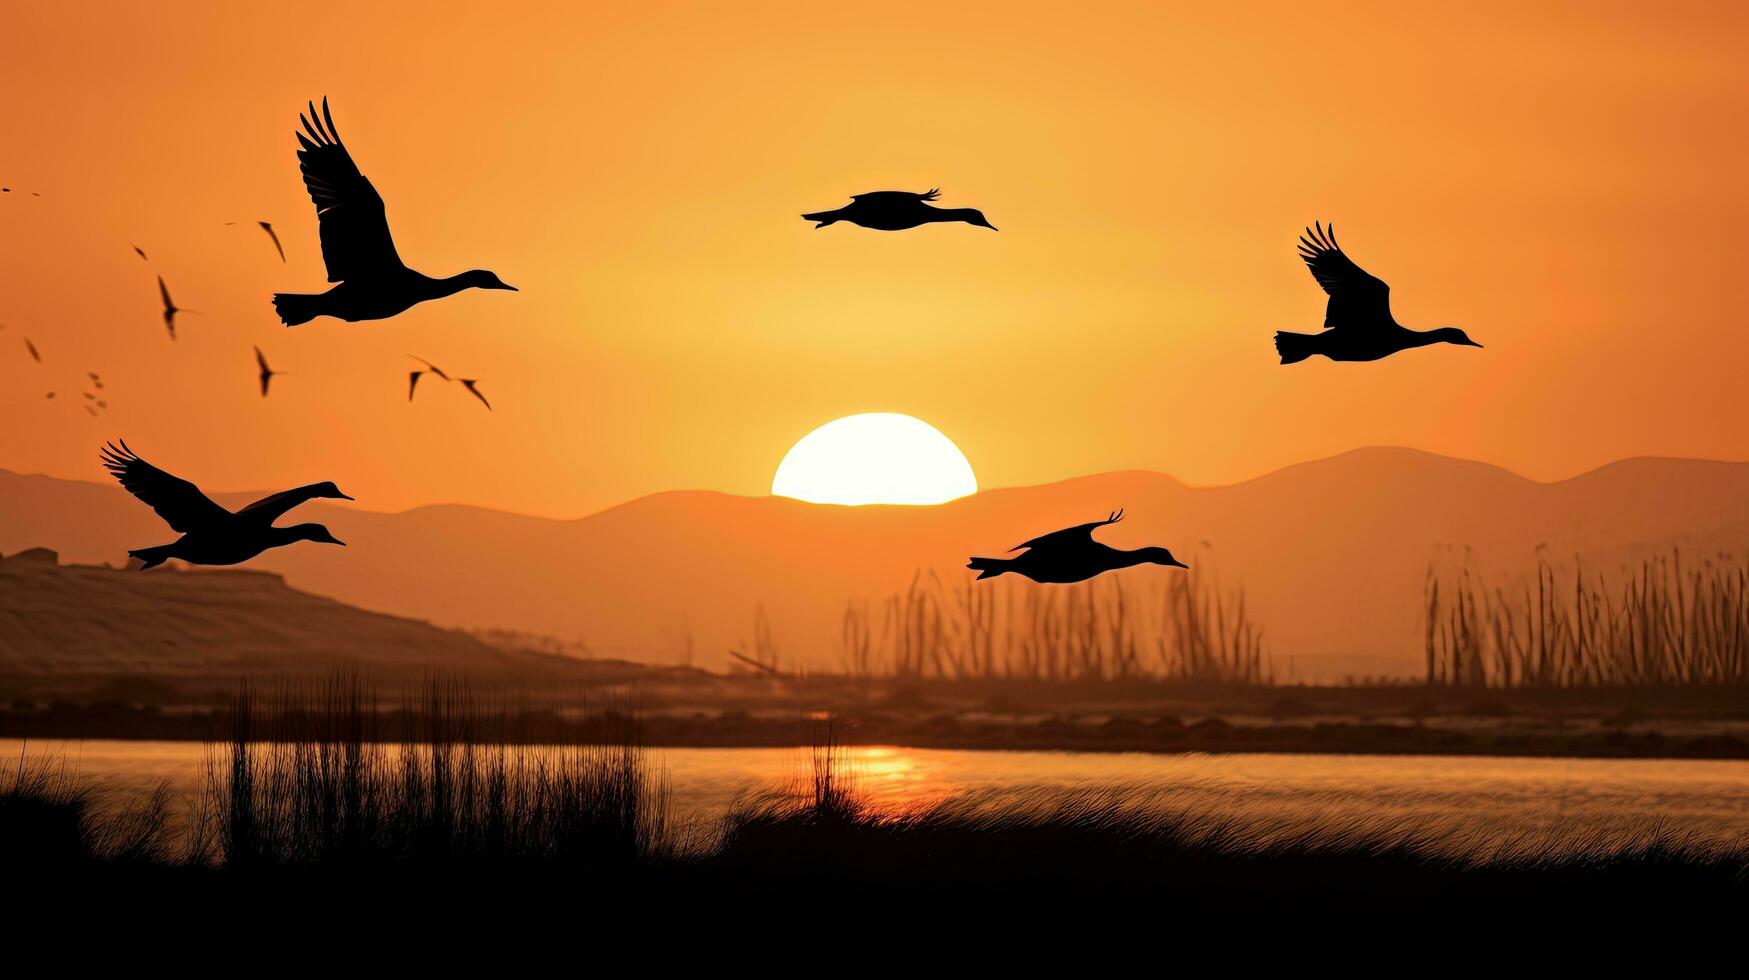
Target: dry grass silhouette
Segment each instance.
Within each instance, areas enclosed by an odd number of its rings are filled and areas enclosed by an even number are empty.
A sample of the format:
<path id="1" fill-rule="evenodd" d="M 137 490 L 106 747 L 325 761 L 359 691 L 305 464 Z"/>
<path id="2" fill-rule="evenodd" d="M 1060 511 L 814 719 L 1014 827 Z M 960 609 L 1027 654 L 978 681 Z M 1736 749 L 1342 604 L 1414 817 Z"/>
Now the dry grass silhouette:
<path id="1" fill-rule="evenodd" d="M 988 897 L 1145 896 L 1152 905 L 1196 905 L 1212 896 L 1565 898 L 1627 902 L 1678 894 L 1687 902 L 1741 900 L 1749 890 L 1749 842 L 1683 836 L 1655 822 L 1606 833 L 1560 829 L 1500 839 L 1454 815 L 1455 825 L 1431 828 L 1367 810 L 1340 820 L 1286 826 L 1106 789 L 1053 796 L 990 792 L 897 811 L 871 806 L 861 794 L 831 716 L 815 716 L 802 786 L 733 808 L 708 837 L 678 834 L 668 819 L 666 787 L 639 743 L 631 714 L 614 742 L 566 747 L 506 741 L 504 706 L 482 703 L 462 681 L 434 679 L 403 710 L 424 725 L 422 738 L 400 743 L 373 741 L 379 698 L 354 674 L 317 685 L 240 694 L 229 739 L 211 744 L 208 790 L 179 847 L 172 846 L 161 796 L 126 817 L 104 816 L 52 769 L 21 762 L 0 792 L 0 853 L 6 865 L 64 880 L 147 882 L 157 895 L 181 885 L 197 892 L 229 879 L 272 901 L 332 900 L 343 883 L 367 883 L 370 895 L 395 895 L 410 908 L 436 901 L 459 908 L 509 895 L 542 902 L 576 896 L 580 882 L 598 883 L 588 900 L 612 905 L 636 896 L 695 897 L 791 894 L 852 900 L 879 894 Z"/>
<path id="2" fill-rule="evenodd" d="M 1112 576 L 1066 587 L 1013 582 L 982 584 L 967 582 L 949 590 L 934 574 L 917 573 L 907 591 L 878 604 L 850 602 L 843 615 L 840 655 L 844 672 L 857 677 L 964 679 L 1018 679 L 1052 681 L 1157 680 L 1253 685 L 1269 684 L 1274 676 L 1258 624 L 1249 616 L 1242 588 L 1228 593 L 1194 569 L 1151 586 L 1136 586 Z"/>
<path id="3" fill-rule="evenodd" d="M 217 829 L 217 857 L 228 865 L 299 864 L 405 861 L 422 864 L 536 860 L 569 864 L 622 865 L 645 858 L 666 846 L 666 789 L 638 745 L 635 718 L 617 708 L 600 711 L 608 738 L 595 744 L 537 745 L 529 716 L 478 701 L 463 681 L 434 679 L 403 707 L 400 718 L 420 735 L 397 744 L 380 741 L 378 697 L 354 674 L 311 688 L 282 687 L 263 703 L 248 687 L 239 696 L 226 757 L 209 769 L 211 826 Z"/>
<path id="4" fill-rule="evenodd" d="M 1426 587 L 1426 684 L 1483 687 L 1649 687 L 1749 685 L 1749 560 L 1716 559 L 1686 566 L 1678 550 L 1668 556 L 1649 559 L 1612 582 L 1580 565 L 1564 576 L 1546 559 L 1539 561 L 1534 580 L 1517 588 L 1483 583 L 1464 569 L 1446 582 L 1430 567 Z"/>

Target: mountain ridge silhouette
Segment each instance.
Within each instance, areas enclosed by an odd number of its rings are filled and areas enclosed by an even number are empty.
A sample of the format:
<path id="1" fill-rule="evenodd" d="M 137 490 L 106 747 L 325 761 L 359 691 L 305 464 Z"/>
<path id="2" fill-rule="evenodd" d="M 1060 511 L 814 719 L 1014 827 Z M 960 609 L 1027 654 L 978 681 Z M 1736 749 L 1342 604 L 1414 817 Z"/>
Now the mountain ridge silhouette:
<path id="1" fill-rule="evenodd" d="M 682 489 L 640 497 L 580 518 L 558 520 L 456 504 L 427 505 L 389 514 L 310 503 L 310 514 L 352 545 L 341 562 L 319 552 L 341 550 L 289 547 L 247 566 L 284 573 L 291 585 L 359 606 L 464 628 L 506 627 L 586 640 L 603 655 L 673 664 L 690 629 L 699 666 L 722 667 L 727 649 L 751 634 L 755 605 L 764 604 L 783 657 L 821 669 L 835 666 L 843 605 L 852 598 L 880 598 L 904 590 L 919 569 L 933 570 L 950 589 L 970 584 L 964 555 L 1001 552 L 1035 535 L 1127 508 L 1127 520 L 1106 532 L 1114 548 L 1160 544 L 1228 586 L 1241 583 L 1278 659 L 1393 661 L 1411 673 L 1420 657 L 1421 589 L 1430 561 L 1455 569 L 1466 553 L 1478 574 L 1505 575 L 1529 569 L 1540 555 L 1616 565 L 1679 546 L 1691 553 L 1749 548 L 1749 463 L 1662 457 L 1629 457 L 1559 481 L 1537 482 L 1494 465 L 1401 448 L 1373 447 L 1286 467 L 1240 483 L 1201 487 L 1146 470 L 1113 471 L 1034 486 L 992 489 L 935 507 L 840 506 Z M 79 562 L 116 561 L 149 530 L 151 516 L 118 489 L 0 472 L 0 553 L 43 545 Z M 1165 569 L 1130 569 L 1120 579 L 1140 589 L 1155 585 Z M 212 495 L 227 505 L 250 493 Z"/>

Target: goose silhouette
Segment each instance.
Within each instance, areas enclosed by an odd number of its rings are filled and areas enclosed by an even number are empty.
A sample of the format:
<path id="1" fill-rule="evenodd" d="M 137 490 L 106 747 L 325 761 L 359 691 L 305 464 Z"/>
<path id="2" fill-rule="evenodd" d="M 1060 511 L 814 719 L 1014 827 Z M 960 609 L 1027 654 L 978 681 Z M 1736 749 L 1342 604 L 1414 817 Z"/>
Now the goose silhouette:
<path id="1" fill-rule="evenodd" d="M 1323 334 L 1276 333 L 1274 342 L 1282 364 L 1296 363 L 1318 354 L 1336 361 L 1375 361 L 1403 350 L 1442 343 L 1481 348 L 1458 327 L 1444 327 L 1428 331 L 1411 330 L 1398 324 L 1390 311 L 1388 284 L 1364 271 L 1342 251 L 1335 238 L 1333 228 L 1326 230 L 1318 222 L 1300 238 L 1299 252 L 1317 282 L 1329 296 Z"/>
<path id="2" fill-rule="evenodd" d="M 407 267 L 397 253 L 386 218 L 384 202 L 369 180 L 364 177 L 339 139 L 325 97 L 320 117 L 311 102 L 308 116 L 300 115 L 305 131 L 296 134 L 302 148 L 298 154 L 305 185 L 318 213 L 321 246 L 329 282 L 339 284 L 321 294 L 276 293 L 272 300 L 282 323 L 291 327 L 324 315 L 351 322 L 391 318 L 421 302 L 445 297 L 469 288 L 516 290 L 488 270 L 471 270 L 443 279 L 431 278 Z"/>
<path id="3" fill-rule="evenodd" d="M 304 541 L 345 545 L 320 524 L 308 523 L 276 528 L 272 523 L 291 509 L 313 498 L 354 499 L 341 492 L 333 482 L 317 483 L 269 495 L 233 513 L 210 499 L 194 484 L 171 475 L 136 456 L 123 440 L 119 448 L 111 443 L 100 452 L 104 465 L 124 488 L 151 507 L 182 537 L 167 545 L 130 550 L 128 554 L 143 561 L 143 569 L 151 569 L 171 558 L 198 565 L 234 565 L 251 559 L 267 549 Z"/>
<path id="4" fill-rule="evenodd" d="M 1105 572 L 1147 563 L 1183 568 L 1189 567 L 1176 560 L 1168 549 L 1161 547 L 1147 547 L 1131 551 L 1116 549 L 1093 540 L 1092 534 L 1097 528 L 1123 520 L 1122 509 L 1110 514 L 1107 519 L 1074 526 L 1046 534 L 1017 545 L 1011 552 L 1026 549 L 1025 553 L 1013 558 L 972 557 L 966 567 L 979 571 L 978 580 L 1012 572 L 1041 583 L 1067 584 L 1087 580 Z"/>
<path id="5" fill-rule="evenodd" d="M 970 208 L 937 208 L 928 203 L 938 199 L 939 188 L 923 193 L 896 191 L 881 191 L 854 195 L 850 204 L 839 209 L 800 215 L 806 220 L 818 222 L 815 227 L 822 228 L 839 221 L 845 221 L 870 229 L 888 231 L 908 230 L 924 224 L 961 221 L 977 226 L 997 230 L 979 210 Z"/>

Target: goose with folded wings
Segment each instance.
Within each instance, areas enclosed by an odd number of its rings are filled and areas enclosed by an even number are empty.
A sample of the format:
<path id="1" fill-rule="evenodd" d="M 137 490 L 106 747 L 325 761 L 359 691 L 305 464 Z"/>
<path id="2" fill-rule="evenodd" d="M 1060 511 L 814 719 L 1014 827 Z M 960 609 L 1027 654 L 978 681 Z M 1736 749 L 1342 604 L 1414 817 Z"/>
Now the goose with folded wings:
<path id="1" fill-rule="evenodd" d="M 1123 510 L 1110 513 L 1107 519 L 1083 524 L 1052 532 L 1022 543 L 1010 551 L 1025 551 L 1015 558 L 972 557 L 967 567 L 980 572 L 978 579 L 990 578 L 1009 572 L 1020 574 L 1037 582 L 1068 584 L 1086 580 L 1108 571 L 1150 563 L 1188 569 L 1164 547 L 1146 547 L 1134 550 L 1116 549 L 1094 540 L 1092 534 L 1096 529 L 1123 520 Z"/>

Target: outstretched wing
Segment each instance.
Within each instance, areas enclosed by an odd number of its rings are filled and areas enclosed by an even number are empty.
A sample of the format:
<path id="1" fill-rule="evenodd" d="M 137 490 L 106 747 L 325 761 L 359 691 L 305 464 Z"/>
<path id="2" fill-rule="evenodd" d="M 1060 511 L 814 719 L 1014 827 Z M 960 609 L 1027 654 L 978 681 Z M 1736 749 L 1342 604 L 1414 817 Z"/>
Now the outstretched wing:
<path id="1" fill-rule="evenodd" d="M 927 202 L 936 200 L 939 196 L 939 188 L 933 188 L 926 192 L 922 193 L 903 191 L 882 191 L 865 193 L 851 196 L 853 201 L 867 201 L 871 203 L 889 202 L 896 203 L 901 201 L 914 202 Z"/>
<path id="2" fill-rule="evenodd" d="M 330 283 L 405 269 L 392 241 L 381 196 L 361 173 L 339 139 L 325 100 L 320 117 L 311 102 L 308 116 L 299 115 L 305 131 L 296 135 L 303 148 L 297 153 L 306 188 L 316 208 L 320 224 L 320 240 Z"/>
<path id="3" fill-rule="evenodd" d="M 291 509 L 319 495 L 319 492 L 327 489 L 327 484 L 313 484 L 272 494 L 251 503 L 238 511 L 236 516 L 249 518 L 267 523 L 272 523 Z"/>
<path id="4" fill-rule="evenodd" d="M 1337 243 L 1332 228 L 1327 230 L 1317 223 L 1300 238 L 1299 252 L 1317 282 L 1329 295 L 1325 324 L 1326 329 L 1380 329 L 1395 325 L 1389 307 L 1389 288 L 1387 284 L 1368 273 L 1346 256 Z"/>
<path id="5" fill-rule="evenodd" d="M 441 379 L 449 381 L 450 377 L 441 369 L 430 362 L 418 357 L 414 355 L 407 355 L 423 363 L 430 372 Z"/>
<path id="6" fill-rule="evenodd" d="M 491 411 L 491 406 L 485 395 L 478 390 L 477 385 L 477 380 L 473 379 L 460 379 L 465 388 L 484 404 Z"/>
<path id="7" fill-rule="evenodd" d="M 275 231 L 270 223 L 266 221 L 258 221 L 258 225 L 263 229 L 270 239 L 275 247 L 278 254 L 284 264 L 286 259 L 283 247 Z"/>
<path id="8" fill-rule="evenodd" d="M 1025 542 L 1010 549 L 1011 552 L 1029 548 L 1048 547 L 1059 547 L 1071 544 L 1078 545 L 1090 543 L 1092 532 L 1100 527 L 1120 521 L 1124 515 L 1121 509 L 1110 514 L 1107 519 L 1075 526 L 1048 533 Z"/>
<path id="9" fill-rule="evenodd" d="M 230 516 L 229 512 L 210 499 L 192 483 L 173 476 L 141 459 L 128 448 L 124 440 L 119 448 L 112 444 L 107 445 L 101 454 L 104 465 L 125 489 L 150 506 L 177 532 L 187 533 L 201 526 L 224 520 Z"/>

